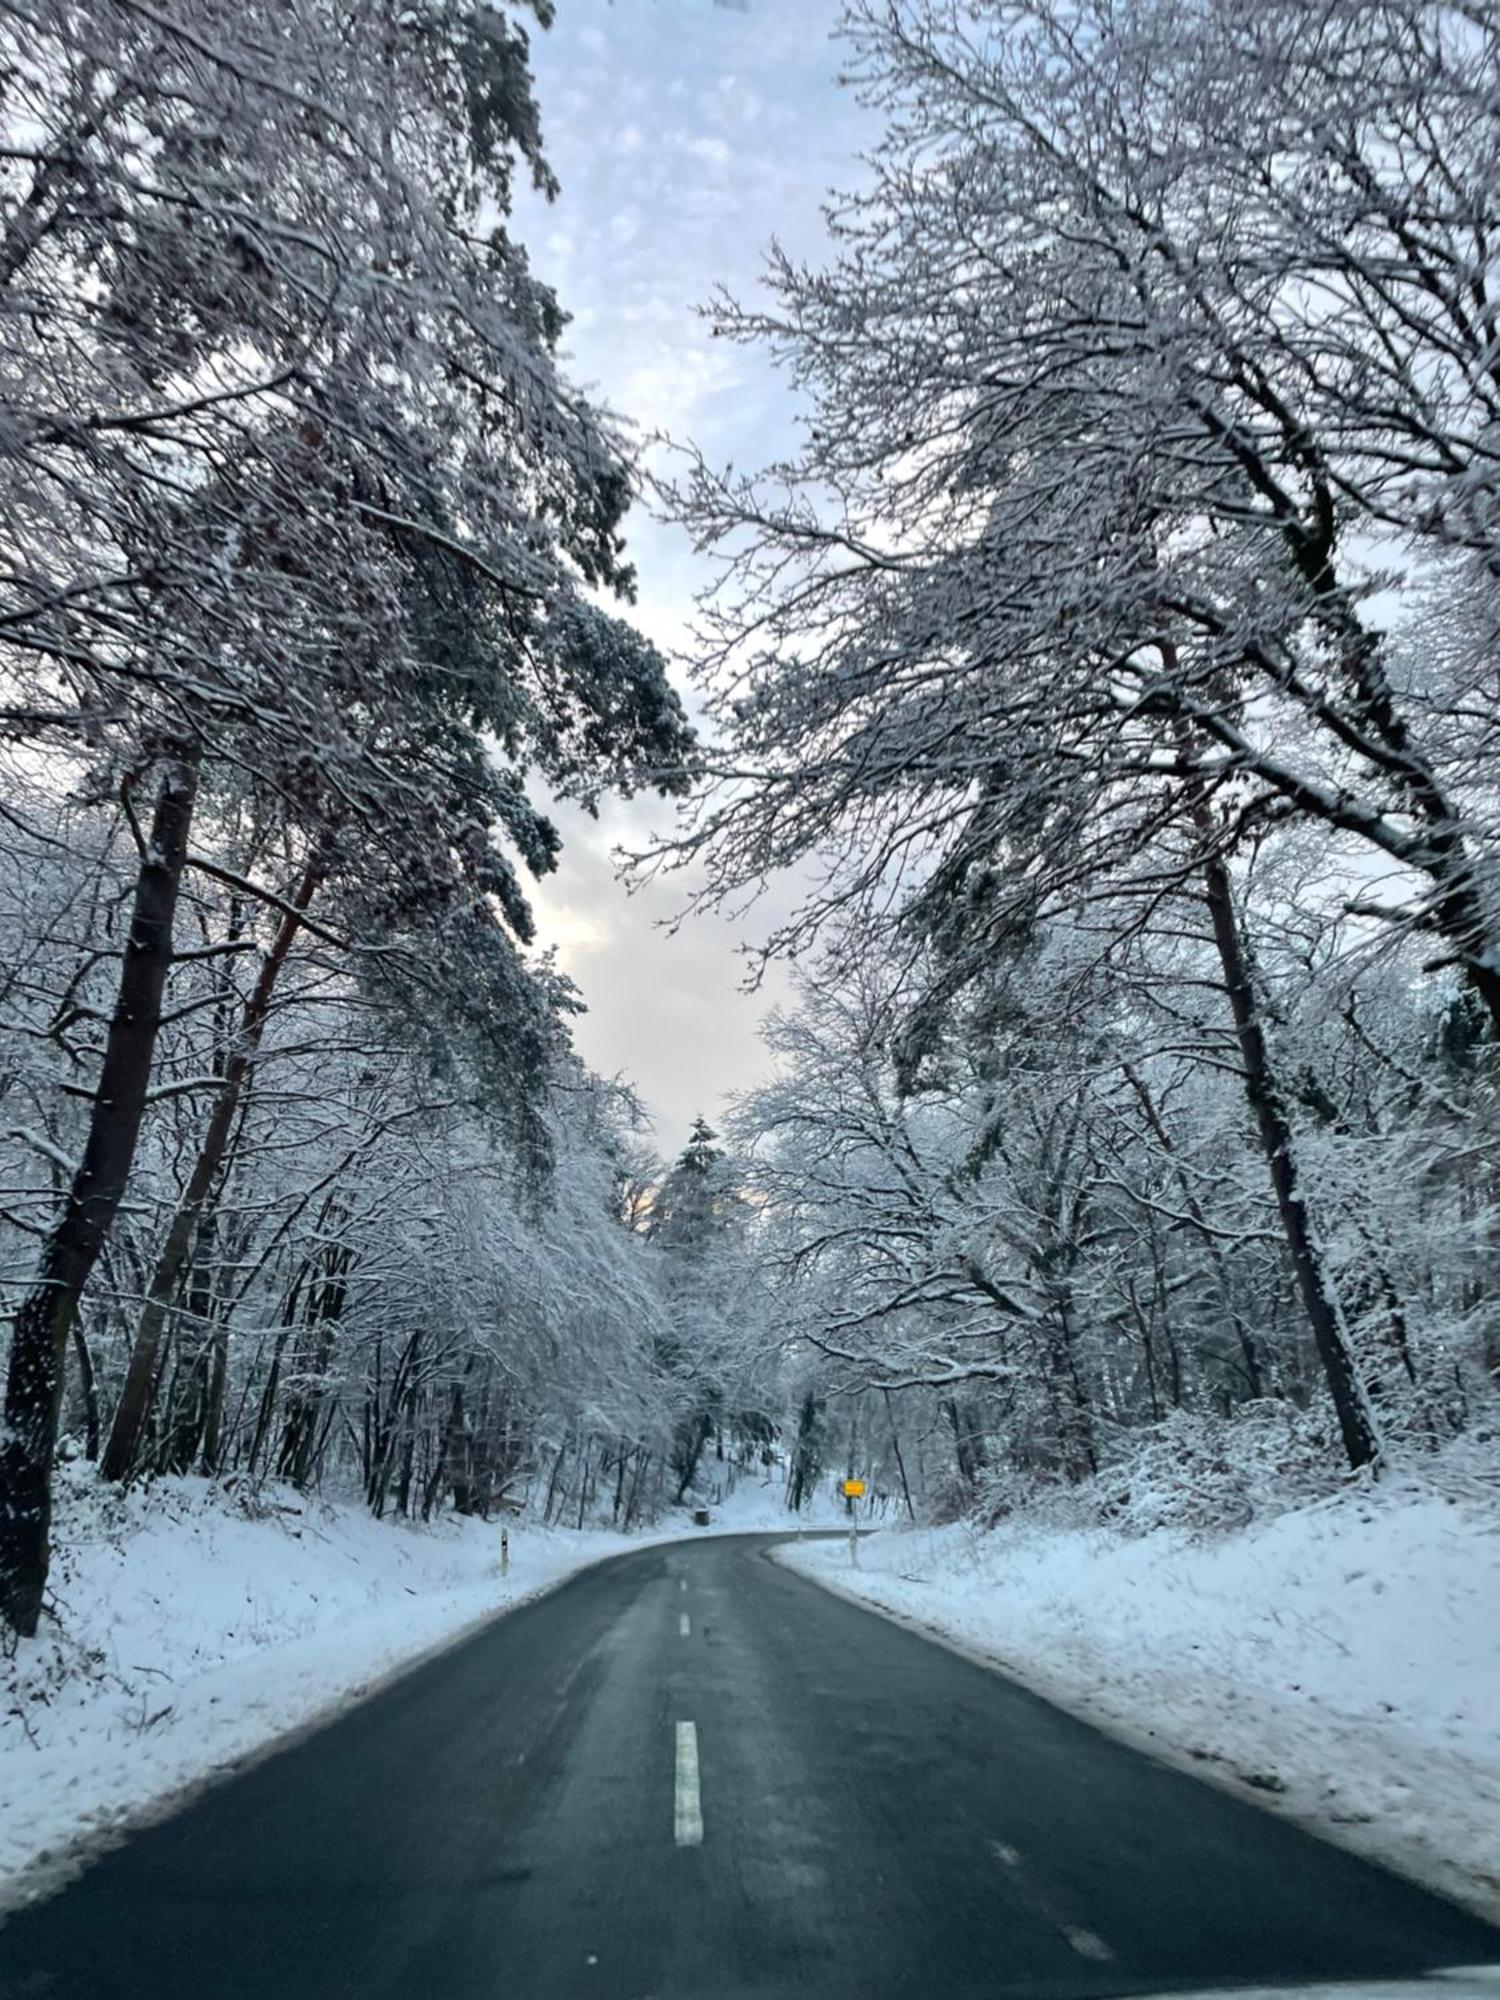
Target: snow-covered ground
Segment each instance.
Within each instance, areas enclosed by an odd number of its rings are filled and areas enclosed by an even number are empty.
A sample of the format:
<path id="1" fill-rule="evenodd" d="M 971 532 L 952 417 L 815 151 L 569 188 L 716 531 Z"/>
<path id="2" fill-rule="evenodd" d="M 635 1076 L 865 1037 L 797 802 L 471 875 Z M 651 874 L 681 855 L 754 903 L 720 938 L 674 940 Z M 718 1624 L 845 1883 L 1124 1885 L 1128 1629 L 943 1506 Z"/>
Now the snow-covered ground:
<path id="1" fill-rule="evenodd" d="M 725 1492 L 726 1480 L 722 1468 L 709 1461 L 700 1477 L 695 1504 L 709 1509 L 710 1527 L 694 1531 L 726 1533 L 824 1531 L 846 1526 L 843 1500 L 838 1498 L 830 1481 L 808 1495 L 799 1517 L 787 1509 L 783 1467 L 778 1466 L 758 1475 L 739 1474 L 732 1491 Z"/>
<path id="2" fill-rule="evenodd" d="M 720 1499 L 727 1472 L 707 1465 L 699 1498 L 712 1512 L 706 1531 L 682 1512 L 636 1535 L 509 1522 L 509 1574 L 499 1576 L 500 1525 L 450 1518 L 425 1529 L 375 1520 L 358 1504 L 331 1505 L 273 1486 L 237 1497 L 201 1479 L 160 1480 L 147 1491 L 101 1487 L 87 1467 L 74 1465 L 60 1475 L 51 1589 L 60 1618 L 0 1664 L 0 1906 L 50 1887 L 87 1852 L 209 1777 L 327 1714 L 484 1620 L 606 1556 L 676 1536 L 787 1528 L 783 1469 L 747 1478 Z M 836 1521 L 836 1501 L 825 1491 L 803 1515 L 810 1527 Z"/>
<path id="3" fill-rule="evenodd" d="M 856 1571 L 843 1544 L 812 1542 L 782 1551 L 778 1559 L 978 1652 L 1061 1705 L 1500 1918 L 1500 1510 L 1477 1492 L 1459 1498 L 1399 1480 L 1377 1493 L 1346 1494 L 1211 1540 L 1160 1530 L 1142 1535 L 1011 1522 L 987 1533 L 961 1526 L 888 1532 L 861 1541 Z"/>

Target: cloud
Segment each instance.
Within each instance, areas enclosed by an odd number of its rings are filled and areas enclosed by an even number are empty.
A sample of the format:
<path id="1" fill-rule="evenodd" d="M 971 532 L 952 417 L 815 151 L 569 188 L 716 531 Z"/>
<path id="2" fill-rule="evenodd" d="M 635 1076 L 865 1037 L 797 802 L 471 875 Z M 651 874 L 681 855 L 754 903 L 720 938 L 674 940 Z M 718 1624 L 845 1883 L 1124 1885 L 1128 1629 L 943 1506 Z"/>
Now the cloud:
<path id="1" fill-rule="evenodd" d="M 569 373 L 645 437 L 659 431 L 697 439 L 714 457 L 753 467 L 793 448 L 795 404 L 767 359 L 715 340 L 693 309 L 718 285 L 746 294 L 757 285 L 772 236 L 793 255 L 817 259 L 826 245 L 822 207 L 828 187 L 854 184 L 872 126 L 849 92 L 837 88 L 838 54 L 829 39 L 840 0 L 756 0 L 743 11 L 691 0 L 569 0 L 553 30 L 532 40 L 547 151 L 564 190 L 555 207 L 523 196 L 516 221 L 539 270 L 574 316 L 567 335 Z M 672 810 L 657 801 L 607 805 L 598 824 L 567 810 L 558 814 L 566 842 L 559 872 L 535 892 L 541 940 L 553 943 L 591 1008 L 576 1031 L 586 1058 L 605 1073 L 627 1072 L 658 1117 L 662 1147 L 675 1151 L 697 1110 L 715 1119 L 724 1096 L 755 1083 L 768 1066 L 756 1032 L 764 1012 L 787 994 L 779 969 L 759 994 L 745 993 L 743 942 L 759 940 L 790 899 L 790 889 L 734 922 L 703 915 L 665 929 L 682 910 L 691 882 L 671 878 L 627 896 L 609 858 L 615 844 L 638 847 Z M 694 595 L 708 576 L 680 531 L 637 515 L 629 537 L 641 584 L 635 622 L 671 655 L 687 649 Z"/>
<path id="2" fill-rule="evenodd" d="M 727 169 L 735 157 L 729 144 L 720 138 L 693 136 L 680 140 L 681 148 L 694 158 L 704 162 L 720 170 Z"/>
<path id="3" fill-rule="evenodd" d="M 633 802 L 605 806 L 598 824 L 565 807 L 554 811 L 566 840 L 561 870 L 531 890 L 541 939 L 556 948 L 559 965 L 579 986 L 588 1010 L 574 1025 L 575 1039 L 589 1064 L 604 1075 L 624 1074 L 634 1085 L 654 1118 L 660 1146 L 668 1153 L 678 1150 L 698 1112 L 715 1119 L 726 1096 L 755 1084 L 766 1068 L 757 1030 L 767 1010 L 788 1000 L 789 984 L 784 969 L 773 966 L 756 992 L 745 990 L 753 964 L 740 948 L 742 927 L 725 919 L 702 915 L 677 924 L 694 878 L 670 877 L 627 893 L 617 876 L 612 850 L 618 845 L 639 846 L 669 808 Z"/>

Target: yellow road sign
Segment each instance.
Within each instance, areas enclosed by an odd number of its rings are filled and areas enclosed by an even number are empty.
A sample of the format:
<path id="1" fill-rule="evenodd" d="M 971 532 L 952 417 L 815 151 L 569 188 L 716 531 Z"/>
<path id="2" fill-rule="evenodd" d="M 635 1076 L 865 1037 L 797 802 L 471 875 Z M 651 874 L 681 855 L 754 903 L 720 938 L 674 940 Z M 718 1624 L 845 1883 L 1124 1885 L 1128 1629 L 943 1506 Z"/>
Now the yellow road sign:
<path id="1" fill-rule="evenodd" d="M 857 1479 L 846 1479 L 843 1483 L 843 1492 L 846 1497 L 854 1498 L 863 1496 L 866 1490 L 864 1481 Z"/>

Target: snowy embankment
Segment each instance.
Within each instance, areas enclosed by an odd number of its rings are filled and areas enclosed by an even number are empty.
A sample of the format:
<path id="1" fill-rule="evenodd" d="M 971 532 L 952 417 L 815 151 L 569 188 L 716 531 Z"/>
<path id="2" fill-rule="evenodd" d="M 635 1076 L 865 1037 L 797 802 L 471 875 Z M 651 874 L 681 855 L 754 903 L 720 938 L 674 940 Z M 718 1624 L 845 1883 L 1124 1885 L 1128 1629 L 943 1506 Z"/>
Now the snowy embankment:
<path id="1" fill-rule="evenodd" d="M 499 1524 L 453 1519 L 426 1529 L 376 1521 L 357 1505 L 327 1505 L 276 1487 L 237 1500 L 201 1479 L 163 1480 L 144 1492 L 102 1488 L 84 1468 L 72 1468 L 61 1482 L 51 1588 L 59 1620 L 0 1664 L 0 1904 L 49 1885 L 83 1852 L 192 1785 L 311 1722 L 499 1610 L 537 1593 L 603 1556 L 641 1545 L 643 1537 L 510 1523 L 510 1573 L 499 1576 Z"/>
<path id="2" fill-rule="evenodd" d="M 1144 1535 L 1013 1522 L 984 1533 L 965 1526 L 886 1532 L 861 1541 L 857 1571 L 843 1545 L 811 1543 L 779 1552 L 779 1560 L 977 1652 L 1061 1706 L 1500 1919 L 1500 1509 L 1477 1491 L 1459 1498 L 1395 1480 L 1377 1493 L 1346 1494 L 1211 1540 L 1159 1529 Z"/>

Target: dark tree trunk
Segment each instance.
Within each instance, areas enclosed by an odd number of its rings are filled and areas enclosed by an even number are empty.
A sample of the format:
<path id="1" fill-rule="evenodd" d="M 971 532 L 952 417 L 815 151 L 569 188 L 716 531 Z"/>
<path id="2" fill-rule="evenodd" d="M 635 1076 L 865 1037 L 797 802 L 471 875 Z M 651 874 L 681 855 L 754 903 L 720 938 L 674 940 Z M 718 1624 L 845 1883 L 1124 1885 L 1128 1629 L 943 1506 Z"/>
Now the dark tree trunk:
<path id="1" fill-rule="evenodd" d="M 1301 1301 L 1334 1404 L 1346 1455 L 1354 1469 L 1374 1461 L 1379 1453 L 1378 1437 L 1348 1339 L 1330 1275 L 1325 1269 L 1298 1181 L 1293 1133 L 1267 1045 L 1251 970 L 1234 910 L 1228 869 L 1216 851 L 1205 863 L 1206 901 L 1232 1010 L 1248 1095 L 1268 1166 Z"/>
<path id="2" fill-rule="evenodd" d="M 455 1513 L 468 1517 L 475 1513 L 473 1456 L 464 1402 L 464 1388 L 461 1380 L 452 1385 L 448 1414 L 433 1479 L 433 1504 L 445 1483 L 451 1488 Z M 473 1367 L 472 1358 L 466 1365 L 464 1373 L 466 1379 Z"/>
<path id="3" fill-rule="evenodd" d="M 1168 1277 L 1159 1236 L 1153 1227 L 1151 1238 L 1155 1295 L 1154 1312 L 1160 1326 L 1167 1359 L 1169 1397 L 1174 1408 L 1182 1408 L 1184 1400 L 1184 1385 L 1182 1357 L 1172 1318 Z"/>
<path id="4" fill-rule="evenodd" d="M 84 1409 L 85 1433 L 85 1455 L 90 1462 L 97 1461 L 101 1447 L 102 1429 L 97 1385 L 90 1347 L 81 1322 L 75 1317 L 72 1333 L 72 1341 L 77 1364 Z"/>
<path id="5" fill-rule="evenodd" d="M 640 1492 L 646 1470 L 651 1461 L 652 1454 L 641 1447 L 637 1454 L 636 1465 L 625 1510 L 624 1525 L 628 1530 L 636 1517 Z"/>
<path id="6" fill-rule="evenodd" d="M 48 1569 L 52 1474 L 64 1374 L 64 1356 L 83 1292 L 115 1219 L 132 1166 L 146 1104 L 197 781 L 197 758 L 179 752 L 164 772 L 137 878 L 130 928 L 82 1159 L 42 1253 L 37 1275 L 15 1318 L 8 1374 L 4 1442 L 0 1449 L 0 1610 L 23 1637 L 36 1631 Z"/>
<path id="7" fill-rule="evenodd" d="M 211 1354 L 215 1311 L 213 1270 L 204 1256 L 196 1264 L 187 1290 L 186 1316 L 196 1335 L 192 1353 L 179 1359 L 167 1401 L 155 1463 L 159 1472 L 182 1474 L 191 1470 L 200 1449 L 207 1412 L 211 1367 Z M 200 1242 L 201 1252 L 209 1247 Z"/>
<path id="8" fill-rule="evenodd" d="M 415 1456 L 417 1413 L 414 1401 L 408 1400 L 405 1416 L 401 1458 L 401 1468 L 397 1486 L 397 1512 L 403 1519 L 410 1518 Z"/>
<path id="9" fill-rule="evenodd" d="M 905 1504 L 910 1520 L 915 1520 L 915 1512 L 893 1409 L 890 1389 L 884 1389 L 883 1393 L 889 1423 L 892 1445 Z"/>
<path id="10" fill-rule="evenodd" d="M 325 1382 L 337 1331 L 347 1300 L 347 1275 L 354 1257 L 349 1246 L 331 1245 L 323 1253 L 324 1266 L 320 1281 L 306 1292 L 302 1330 L 292 1365 L 292 1384 L 277 1463 L 277 1475 L 302 1489 L 310 1482 L 313 1473 Z M 331 1202 L 324 1207 L 324 1227 L 335 1211 Z"/>
<path id="11" fill-rule="evenodd" d="M 1142 1079 L 1130 1064 L 1124 1065 L 1124 1075 L 1140 1100 L 1147 1122 L 1170 1162 L 1187 1212 L 1199 1228 L 1225 1311 L 1235 1330 L 1248 1398 L 1256 1401 L 1265 1395 L 1266 1389 L 1258 1346 L 1242 1313 L 1236 1307 L 1224 1258 L 1174 1144 Z"/>
<path id="12" fill-rule="evenodd" d="M 788 1493 L 788 1504 L 792 1511 L 799 1513 L 821 1471 L 820 1433 L 822 1409 L 814 1394 L 809 1390 L 805 1395 L 799 1412 L 797 1438 L 794 1447 Z"/>
<path id="13" fill-rule="evenodd" d="M 182 1198 L 176 1210 L 152 1274 L 101 1467 L 105 1479 L 126 1479 L 135 1464 L 150 1408 L 150 1391 L 166 1316 L 206 1205 L 225 1159 L 236 1115 L 263 1033 L 278 977 L 300 928 L 302 917 L 323 879 L 320 864 L 308 868 L 270 946 L 244 1011 L 225 1066 L 222 1084 Z"/>
<path id="14" fill-rule="evenodd" d="M 696 1475 L 702 1455 L 713 1427 L 712 1417 L 705 1413 L 697 1413 L 679 1423 L 674 1440 L 672 1457 L 673 1469 L 678 1479 L 675 1504 L 682 1505 Z"/>
<path id="15" fill-rule="evenodd" d="M 984 1454 L 979 1435 L 972 1426 L 970 1412 L 967 1406 L 961 1407 L 956 1398 L 948 1398 L 942 1406 L 952 1431 L 957 1469 L 967 1483 L 974 1484 L 984 1466 Z M 1062 1430 L 1063 1424 L 1060 1418 L 1058 1428 Z"/>
<path id="16" fill-rule="evenodd" d="M 303 1259 L 283 1299 L 280 1325 L 273 1344 L 270 1362 L 258 1405 L 256 1421 L 246 1460 L 246 1470 L 251 1477 L 255 1476 L 268 1441 L 276 1409 L 284 1354 L 297 1320 L 303 1288 L 311 1274 L 311 1261 Z"/>
<path id="17" fill-rule="evenodd" d="M 224 1409 L 228 1369 L 228 1328 L 221 1316 L 216 1323 L 210 1340 L 208 1386 L 206 1395 L 200 1463 L 203 1474 L 213 1477 L 220 1469 Z"/>
<path id="18" fill-rule="evenodd" d="M 397 1466 L 397 1449 L 403 1422 L 410 1422 L 409 1406 L 414 1402 L 417 1392 L 415 1373 L 423 1339 L 422 1329 L 418 1329 L 408 1339 L 392 1373 L 390 1389 L 383 1412 L 378 1411 L 366 1487 L 367 1504 L 377 1520 L 383 1517 Z"/>
<path id="19" fill-rule="evenodd" d="M 566 1434 L 558 1449 L 551 1472 L 544 1507 L 544 1524 L 551 1525 L 554 1501 L 562 1468 L 565 1458 L 568 1440 Z"/>
<path id="20" fill-rule="evenodd" d="M 1060 1428 L 1065 1474 L 1070 1484 L 1078 1484 L 1099 1471 L 1093 1407 L 1087 1386 L 1078 1365 L 1077 1342 L 1070 1297 L 1066 1288 L 1060 1288 L 1057 1303 L 1057 1338 L 1051 1342 L 1051 1364 L 1061 1385 L 1062 1401 Z"/>

